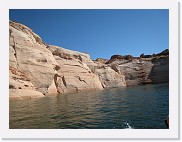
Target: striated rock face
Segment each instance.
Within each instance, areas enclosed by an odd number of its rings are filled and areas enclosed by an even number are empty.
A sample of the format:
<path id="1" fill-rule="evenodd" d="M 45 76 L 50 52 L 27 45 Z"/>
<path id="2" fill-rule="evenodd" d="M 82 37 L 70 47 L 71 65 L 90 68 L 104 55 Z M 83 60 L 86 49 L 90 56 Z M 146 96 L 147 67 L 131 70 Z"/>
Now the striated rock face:
<path id="1" fill-rule="evenodd" d="M 99 78 L 103 87 L 103 88 L 107 88 L 120 87 L 120 86 L 124 87 L 126 86 L 125 77 L 124 75 L 118 73 L 114 70 L 108 65 L 106 65 L 101 63 L 95 62 L 97 63 L 90 62 L 92 63 L 88 63 L 89 68 L 93 71 L 92 72 L 99 76 Z"/>
<path id="2" fill-rule="evenodd" d="M 10 28 L 9 32 L 10 44 L 10 60 L 9 64 L 10 68 L 10 75 L 9 79 L 10 89 L 20 89 L 18 90 L 24 89 L 36 91 L 40 92 L 43 94 L 49 93 L 48 89 L 52 82 L 53 78 L 55 74 L 54 70 L 55 66 L 58 66 L 58 64 L 49 50 L 44 47 L 46 47 L 42 42 L 41 38 L 39 36 L 32 32 L 32 30 L 25 26 L 21 24 L 13 22 L 10 21 Z M 12 93 L 10 93 L 10 98 L 12 95 Z"/>
<path id="3" fill-rule="evenodd" d="M 47 95 L 58 93 L 71 93 L 84 91 L 97 90 L 103 89 L 100 81 L 98 76 L 90 71 L 86 63 L 88 62 L 92 62 L 89 55 L 87 54 L 69 50 L 62 48 L 45 44 L 40 37 L 36 34 L 29 28 L 22 24 L 10 21 L 9 30 L 9 79 L 10 99 L 28 99 L 38 97 L 43 97 Z"/>
<path id="4" fill-rule="evenodd" d="M 121 74 L 124 74 L 127 86 L 131 85 L 135 85 L 144 84 L 146 82 L 150 83 L 151 82 L 148 78 L 148 76 L 153 65 L 150 61 L 145 61 L 138 59 L 129 60 L 121 59 L 123 60 L 118 60 L 111 63 L 111 67 L 116 71 Z"/>
<path id="5" fill-rule="evenodd" d="M 120 74 L 122 74 L 125 76 L 126 84 L 127 86 L 134 85 L 144 84 L 153 83 L 157 83 L 168 82 L 169 80 L 169 50 L 167 49 L 158 54 L 149 55 L 145 55 L 143 54 L 139 57 L 133 57 L 130 55 L 125 56 L 117 55 L 113 55 L 109 61 L 105 64 L 111 65 L 111 68 Z"/>
<path id="6" fill-rule="evenodd" d="M 166 50 L 158 54 L 154 54 L 149 56 L 143 54 L 137 58 L 130 55 L 123 56 L 119 55 L 113 55 L 110 60 L 99 58 L 93 62 L 88 54 L 70 50 L 59 47 L 58 46 L 48 45 L 42 41 L 42 39 L 29 28 L 22 24 L 10 21 L 9 26 L 9 84 L 10 100 L 17 100 L 44 97 L 45 95 L 49 95 L 61 93 L 75 93 L 79 92 L 88 91 L 100 90 L 104 88 L 117 87 L 124 87 L 130 85 L 134 85 L 150 83 L 154 83 L 165 82 L 169 81 L 169 52 L 170 51 Z"/>
<path id="7" fill-rule="evenodd" d="M 159 59 L 155 59 L 153 60 L 154 64 L 154 65 L 151 70 L 151 72 L 149 76 L 149 79 L 153 82 L 151 83 L 156 83 L 169 82 L 169 57 L 167 56 L 165 57 L 160 57 Z"/>
<path id="8" fill-rule="evenodd" d="M 59 56 L 61 58 L 68 60 L 76 59 L 77 60 L 84 63 L 91 62 L 93 61 L 91 60 L 89 54 L 83 53 L 76 51 L 70 50 L 60 47 L 51 45 L 47 45 L 47 46 L 46 48 L 50 50 L 54 56 Z"/>
<path id="9" fill-rule="evenodd" d="M 59 93 L 69 93 L 87 91 L 91 91 L 103 89 L 103 88 L 100 81 L 98 76 L 96 74 L 92 73 L 90 69 L 87 65 L 86 63 L 88 62 L 92 62 L 89 55 L 87 54 L 82 53 L 74 51 L 69 50 L 55 46 L 48 46 L 47 49 L 49 49 L 51 51 L 60 67 L 60 68 L 57 72 L 57 76 L 55 76 L 54 80 L 55 80 L 57 88 Z"/>

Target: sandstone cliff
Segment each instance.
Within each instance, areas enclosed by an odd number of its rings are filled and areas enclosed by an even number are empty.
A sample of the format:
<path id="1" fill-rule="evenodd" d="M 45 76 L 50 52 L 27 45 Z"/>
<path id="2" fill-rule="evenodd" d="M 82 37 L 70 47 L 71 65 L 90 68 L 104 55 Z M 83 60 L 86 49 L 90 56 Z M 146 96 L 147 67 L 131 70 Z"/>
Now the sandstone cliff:
<path id="1" fill-rule="evenodd" d="M 153 65 L 150 61 L 144 61 L 140 59 L 125 60 L 125 59 L 123 60 L 118 60 L 111 63 L 111 67 L 116 71 L 121 74 L 124 74 L 125 76 L 126 84 L 129 85 L 137 85 L 141 84 L 145 82 L 150 82 L 148 83 L 152 82 L 148 79 L 148 74 L 149 74 L 151 69 Z"/>
<path id="2" fill-rule="evenodd" d="M 163 56 L 158 59 L 155 59 L 151 61 L 155 64 L 154 65 L 151 70 L 150 74 L 148 78 L 153 82 L 151 83 L 156 83 L 169 82 L 169 56 Z"/>
<path id="3" fill-rule="evenodd" d="M 158 54 L 149 55 L 145 55 L 143 54 L 139 57 L 133 57 L 130 55 L 125 56 L 117 55 L 113 55 L 111 58 L 106 64 L 110 65 L 112 69 L 119 73 L 124 75 L 125 76 L 126 84 L 127 86 L 132 85 L 136 85 L 154 83 L 159 83 L 168 82 L 169 80 L 169 50 L 167 49 Z"/>
<path id="4" fill-rule="evenodd" d="M 44 47 L 46 47 L 42 42 L 41 38 L 39 36 L 32 32 L 32 30 L 25 26 L 21 24 L 14 22 L 10 21 L 9 34 L 9 66 L 10 70 L 9 81 L 10 95 L 10 99 L 24 98 L 24 96 L 30 96 L 28 97 L 37 96 L 35 95 L 44 97 L 43 93 L 44 94 L 48 93 L 48 89 L 51 84 L 55 74 L 54 71 L 54 67 L 58 65 L 53 56 L 51 52 Z M 29 92 L 31 93 L 27 93 L 27 89 Z M 21 92 L 21 96 L 20 94 L 19 92 Z"/>
<path id="5" fill-rule="evenodd" d="M 89 67 L 92 71 L 94 73 L 99 76 L 99 78 L 103 87 L 104 88 L 117 87 L 126 86 L 125 77 L 123 74 L 119 73 L 114 70 L 108 65 L 103 64 L 98 62 L 92 63 L 94 62 L 89 62 L 91 63 L 87 63 Z"/>
<path id="6" fill-rule="evenodd" d="M 61 69 L 57 70 L 57 77 L 55 77 L 56 83 L 57 88 L 59 93 L 69 93 L 86 91 L 90 91 L 103 89 L 103 88 L 100 81 L 98 76 L 93 73 L 87 65 L 86 63 L 88 62 L 92 62 L 89 55 L 87 54 L 69 50 L 59 47 L 50 45 L 46 47 L 51 51 L 54 57 L 58 64 L 59 64 L 60 68 Z"/>
<path id="7" fill-rule="evenodd" d="M 87 54 L 69 50 L 59 47 L 45 44 L 39 36 L 26 26 L 16 22 L 10 21 L 9 26 L 9 79 L 10 99 L 14 100 L 17 99 L 28 99 L 38 97 L 44 97 L 45 95 L 49 95 L 57 93 L 72 93 L 86 91 L 100 90 L 107 86 L 108 87 L 113 87 L 109 80 L 105 79 L 105 84 L 110 84 L 103 86 L 103 79 L 99 77 L 99 75 L 94 72 L 88 67 L 88 63 L 90 64 L 95 63 L 89 58 L 91 57 Z M 110 68 L 108 69 L 112 72 L 109 77 L 113 79 L 118 75 Z M 123 81 L 117 86 L 126 86 L 122 75 L 119 75 Z"/>
<path id="8" fill-rule="evenodd" d="M 99 58 L 93 62 L 88 54 L 70 50 L 60 47 L 44 43 L 40 37 L 31 30 L 31 29 L 24 25 L 16 22 L 10 21 L 9 24 L 9 87 L 10 99 L 13 100 L 28 99 L 40 97 L 44 97 L 47 95 L 66 93 L 75 93 L 79 92 L 88 91 L 100 90 L 104 88 L 117 87 L 124 87 L 130 85 L 136 85 L 150 83 L 156 83 L 165 82 L 169 81 L 169 51 L 167 50 L 155 55 L 146 55 L 142 54 L 141 56 L 137 58 L 130 55 L 123 56 L 119 55 L 113 55 L 110 60 L 103 59 Z"/>

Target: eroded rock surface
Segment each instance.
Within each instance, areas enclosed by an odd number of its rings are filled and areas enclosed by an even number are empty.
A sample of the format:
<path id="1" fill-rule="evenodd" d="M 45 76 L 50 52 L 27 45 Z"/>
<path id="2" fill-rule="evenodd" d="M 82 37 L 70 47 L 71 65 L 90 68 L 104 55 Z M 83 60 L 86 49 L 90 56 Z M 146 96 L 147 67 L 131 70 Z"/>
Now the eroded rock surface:
<path id="1" fill-rule="evenodd" d="M 134 85 L 146 84 L 153 83 L 159 83 L 168 82 L 169 80 L 169 50 L 167 49 L 158 54 L 149 55 L 145 55 L 143 54 L 139 57 L 133 57 L 130 55 L 125 56 L 117 55 L 113 55 L 109 61 L 106 64 L 111 66 L 111 68 L 120 74 L 122 74 L 125 76 L 126 84 L 127 86 Z"/>
<path id="2" fill-rule="evenodd" d="M 59 47 L 48 45 L 43 42 L 42 39 L 29 28 L 22 24 L 10 21 L 9 30 L 9 72 L 10 70 L 9 80 L 10 98 L 22 99 L 23 98 L 29 99 L 36 96 L 39 97 L 46 95 L 61 93 L 72 93 L 84 91 L 98 90 L 103 89 L 100 81 L 98 76 L 91 72 L 86 63 L 88 62 L 92 62 L 89 55 L 87 54 L 69 50 Z"/>
<path id="3" fill-rule="evenodd" d="M 47 49 L 49 49 L 51 51 L 60 67 L 61 68 L 57 71 L 57 75 L 55 78 L 56 85 L 58 89 L 58 92 L 63 93 L 69 93 L 86 91 L 90 91 L 99 90 L 103 89 L 103 88 L 100 81 L 98 76 L 92 72 L 86 63 L 88 62 L 92 62 L 89 55 L 87 54 L 69 50 L 55 46 L 48 46 Z"/>
<path id="4" fill-rule="evenodd" d="M 153 61 L 154 65 L 151 70 L 151 72 L 149 76 L 149 79 L 153 82 L 151 83 L 156 83 L 169 82 L 169 57 L 167 56 L 163 57 L 158 58 L 160 59 L 154 59 Z"/>
<path id="5" fill-rule="evenodd" d="M 10 89 L 19 89 L 19 93 L 21 89 L 28 90 L 32 90 L 37 91 L 43 94 L 44 94 L 48 93 L 48 89 L 52 82 L 52 80 L 55 74 L 54 70 L 55 66 L 58 66 L 58 64 L 49 50 L 45 48 L 46 46 L 42 41 L 40 37 L 34 33 L 33 34 L 32 30 L 25 26 L 21 24 L 14 22 L 10 21 L 10 28 L 9 32 L 10 42 L 10 60 L 9 64 L 10 68 L 10 75 L 9 79 L 10 85 Z M 10 98 L 12 95 L 12 93 L 10 93 Z"/>
<path id="6" fill-rule="evenodd" d="M 42 39 L 29 28 L 26 26 L 19 23 L 10 21 L 9 28 L 9 84 L 10 100 L 16 100 L 38 98 L 48 95 L 63 93 L 74 93 L 86 91 L 91 91 L 100 90 L 104 88 L 123 87 L 131 85 L 136 85 L 150 83 L 154 83 L 169 82 L 169 50 L 166 50 L 158 54 L 148 55 L 141 54 L 141 56 L 136 58 L 130 55 L 120 56 L 122 55 L 113 55 L 110 60 L 99 58 L 94 61 L 93 62 L 88 54 L 70 50 L 61 47 L 45 44 Z"/>
<path id="7" fill-rule="evenodd" d="M 148 83 L 152 82 L 148 79 L 148 76 L 153 65 L 152 62 L 148 61 L 144 61 L 140 59 L 135 59 L 129 60 L 121 59 L 123 60 L 118 60 L 111 63 L 111 67 L 116 71 L 121 74 L 124 74 L 127 86 L 132 85 L 137 85 L 142 84 L 148 82 Z"/>
<path id="8" fill-rule="evenodd" d="M 109 88 L 118 87 L 122 87 L 120 86 L 124 87 L 126 86 L 125 77 L 123 74 L 119 73 L 111 68 L 109 65 L 106 65 L 101 63 L 95 62 L 97 63 L 90 62 L 92 63 L 88 63 L 88 65 L 92 71 L 94 73 L 99 76 L 99 78 L 102 84 L 103 88 Z"/>

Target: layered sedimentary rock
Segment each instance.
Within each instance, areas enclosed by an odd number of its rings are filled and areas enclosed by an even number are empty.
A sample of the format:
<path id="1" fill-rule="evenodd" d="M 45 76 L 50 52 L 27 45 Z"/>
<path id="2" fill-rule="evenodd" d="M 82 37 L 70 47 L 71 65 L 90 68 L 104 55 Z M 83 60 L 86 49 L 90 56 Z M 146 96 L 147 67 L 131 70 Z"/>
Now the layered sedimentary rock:
<path id="1" fill-rule="evenodd" d="M 158 59 L 154 59 L 153 61 L 154 65 L 151 70 L 150 74 L 148 78 L 153 82 L 151 83 L 156 83 L 169 82 L 169 56 L 163 56 L 165 57 L 161 57 Z"/>
<path id="2" fill-rule="evenodd" d="M 123 74 L 119 73 L 114 70 L 108 65 L 103 64 L 98 62 L 92 63 L 94 62 L 89 62 L 91 63 L 88 63 L 89 68 L 93 71 L 92 72 L 99 76 L 99 78 L 103 87 L 104 88 L 117 87 L 126 86 L 125 77 Z"/>
<path id="3" fill-rule="evenodd" d="M 14 100 L 19 99 L 28 99 L 38 97 L 43 97 L 47 95 L 58 93 L 72 93 L 86 91 L 100 90 L 104 88 L 101 78 L 90 69 L 87 64 L 93 62 L 88 54 L 70 50 L 55 46 L 48 45 L 42 41 L 42 39 L 29 28 L 22 24 L 10 21 L 9 30 L 9 79 L 10 99 Z M 106 85 L 111 87 L 114 85 Z M 122 85 L 125 86 L 125 84 Z"/>
<path id="4" fill-rule="evenodd" d="M 127 86 L 130 85 L 137 85 L 142 84 L 148 82 L 148 83 L 152 82 L 148 79 L 148 76 L 153 65 L 152 62 L 148 61 L 144 61 L 140 59 L 135 59 L 129 60 L 121 59 L 123 60 L 118 60 L 111 63 L 111 67 L 116 71 L 121 74 L 124 74 Z"/>
<path id="5" fill-rule="evenodd" d="M 92 72 L 86 63 L 88 62 L 92 62 L 89 55 L 87 54 L 69 50 L 55 46 L 52 46 L 50 45 L 46 47 L 51 51 L 54 56 L 55 60 L 56 60 L 60 67 L 61 68 L 57 71 L 57 75 L 55 78 L 56 85 L 59 93 L 69 93 L 86 91 L 90 91 L 103 89 L 103 88 L 100 81 L 98 76 Z"/>
<path id="6" fill-rule="evenodd" d="M 136 85 L 152 83 L 157 83 L 168 82 L 169 80 L 169 51 L 167 50 L 165 50 L 161 52 L 162 53 L 151 55 L 144 55 L 144 54 L 139 57 L 133 57 L 130 55 L 125 56 L 117 55 L 113 55 L 109 61 L 106 64 L 110 65 L 112 69 L 119 73 L 124 75 L 125 77 L 127 87 L 128 86 L 132 85 Z"/>
<path id="7" fill-rule="evenodd" d="M 104 64 L 108 62 L 108 60 L 106 59 L 100 58 L 98 58 L 94 61 L 97 63 L 98 62 L 99 63 L 103 63 Z"/>
<path id="8" fill-rule="evenodd" d="M 42 95 L 48 93 L 48 89 L 52 82 L 52 80 L 55 74 L 54 70 L 55 66 L 59 66 L 58 65 L 53 56 L 51 52 L 47 49 L 46 49 L 44 44 L 39 36 L 32 32 L 32 30 L 25 26 L 21 24 L 14 22 L 10 22 L 9 36 L 10 46 L 9 44 L 10 52 L 9 64 L 10 70 L 9 82 L 10 94 L 10 98 L 15 94 L 19 95 L 19 93 L 11 93 L 13 92 L 17 92 L 16 89 L 18 89 L 22 91 L 26 90 L 30 90 L 35 92 L 31 94 L 33 95 L 37 93 L 38 95 L 43 97 L 45 95 Z M 27 95 L 26 92 L 25 95 Z"/>
<path id="9" fill-rule="evenodd" d="M 9 30 L 9 85 L 10 99 L 14 100 L 27 99 L 42 97 L 46 95 L 56 94 L 61 93 L 75 93 L 79 92 L 88 91 L 100 90 L 105 88 L 122 87 L 132 85 L 136 85 L 150 83 L 156 83 L 165 82 L 169 81 L 169 52 L 170 51 L 166 50 L 158 54 L 150 55 L 145 55 L 143 54 L 139 57 L 133 57 L 130 55 L 123 56 L 119 55 L 113 55 L 110 60 L 99 58 L 94 61 L 91 60 L 89 54 L 83 53 L 62 48 L 57 46 L 49 45 L 43 42 L 42 39 L 29 28 L 26 26 L 19 23 L 10 21 Z"/>

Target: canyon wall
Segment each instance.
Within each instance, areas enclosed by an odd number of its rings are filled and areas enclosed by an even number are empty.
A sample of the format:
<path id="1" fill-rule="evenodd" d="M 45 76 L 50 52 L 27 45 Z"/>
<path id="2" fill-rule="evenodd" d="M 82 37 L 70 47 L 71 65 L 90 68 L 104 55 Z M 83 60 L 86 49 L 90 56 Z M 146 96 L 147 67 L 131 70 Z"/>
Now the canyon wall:
<path id="1" fill-rule="evenodd" d="M 169 82 L 169 56 L 168 52 L 161 53 L 154 56 L 145 57 L 147 56 L 142 55 L 142 57 L 134 58 L 131 56 L 126 56 L 116 55 L 112 56 L 110 60 L 106 60 L 100 58 L 94 61 L 93 62 L 88 54 L 70 50 L 60 47 L 44 43 L 40 37 L 35 33 L 31 29 L 24 25 L 16 22 L 10 21 L 9 24 L 9 92 L 10 100 L 15 100 L 28 99 L 40 97 L 44 97 L 47 95 L 67 93 L 73 93 L 90 91 L 101 90 L 105 88 L 121 87 L 125 87 L 131 85 L 135 85 L 151 83 Z"/>
<path id="2" fill-rule="evenodd" d="M 105 87 L 103 84 L 103 79 L 93 72 L 88 66 L 88 64 L 94 64 L 89 55 L 87 54 L 62 48 L 44 43 L 41 38 L 30 29 L 26 26 L 16 22 L 10 21 L 9 24 L 9 84 L 10 100 L 29 99 L 39 97 L 43 97 L 47 95 L 62 93 L 75 93 L 79 92 L 101 90 L 106 87 L 114 87 L 109 79 L 121 77 L 122 82 L 117 85 L 125 87 L 125 81 L 123 78 L 123 76 L 116 73 L 109 66 L 107 70 L 110 70 L 109 77 L 105 77 Z"/>
<path id="3" fill-rule="evenodd" d="M 119 73 L 119 74 L 123 74 L 125 76 L 126 84 L 127 86 L 136 85 L 147 84 L 158 83 L 169 82 L 169 50 L 167 49 L 158 54 L 150 55 L 144 55 L 144 54 L 139 57 L 133 57 L 130 55 L 123 56 L 119 55 L 113 55 L 110 60 L 105 63 L 106 64 L 110 65 L 112 69 Z"/>

